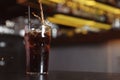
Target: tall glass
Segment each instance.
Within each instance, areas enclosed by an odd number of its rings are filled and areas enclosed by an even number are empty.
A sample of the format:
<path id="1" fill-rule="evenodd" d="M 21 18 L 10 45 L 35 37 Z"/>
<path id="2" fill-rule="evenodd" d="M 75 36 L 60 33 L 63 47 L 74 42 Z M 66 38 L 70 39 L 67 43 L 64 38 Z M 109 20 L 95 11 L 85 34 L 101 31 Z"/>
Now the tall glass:
<path id="1" fill-rule="evenodd" d="M 41 23 L 31 23 L 31 24 L 25 27 L 25 38 L 26 54 L 26 73 L 31 75 L 38 74 L 36 75 L 43 74 L 48 74 L 48 69 L 49 55 L 50 49 L 51 33 L 51 28 L 47 25 L 44 23 L 45 24 Z"/>

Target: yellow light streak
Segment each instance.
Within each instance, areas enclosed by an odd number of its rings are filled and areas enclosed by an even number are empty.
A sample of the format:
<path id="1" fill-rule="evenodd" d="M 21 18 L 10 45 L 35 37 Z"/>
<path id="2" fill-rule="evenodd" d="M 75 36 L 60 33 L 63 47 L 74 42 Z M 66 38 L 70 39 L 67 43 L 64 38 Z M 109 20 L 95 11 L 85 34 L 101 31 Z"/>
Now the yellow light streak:
<path id="1" fill-rule="evenodd" d="M 95 8 L 96 7 L 103 10 L 116 14 L 120 14 L 120 9 L 109 6 L 105 5 L 101 3 L 96 2 Z"/>
<path id="2" fill-rule="evenodd" d="M 73 17 L 60 14 L 56 14 L 56 15 L 53 16 L 55 17 L 48 17 L 48 20 L 54 23 L 59 24 L 60 24 L 72 27 L 79 28 L 77 27 L 82 27 L 86 25 L 88 25 L 88 26 L 100 29 L 108 30 L 111 29 L 111 25 L 101 23 L 90 20 L 87 20 Z"/>
<path id="3" fill-rule="evenodd" d="M 99 2 L 97 2 L 94 0 L 76 0 L 72 3 L 74 4 L 74 2 L 79 2 L 81 6 L 82 5 L 93 6 L 93 7 L 98 8 L 102 10 L 104 10 L 114 14 L 120 14 L 120 9 L 118 8 L 113 7 L 108 5 L 103 4 Z M 57 3 L 64 4 L 66 0 L 49 0 L 47 1 L 52 1 L 53 3 Z M 71 5 L 71 4 L 70 3 L 70 5 Z M 73 7 L 74 7 L 74 6 L 73 5 Z"/>
<path id="4" fill-rule="evenodd" d="M 56 3 L 64 3 L 66 1 L 64 0 L 48 0 L 53 2 Z"/>

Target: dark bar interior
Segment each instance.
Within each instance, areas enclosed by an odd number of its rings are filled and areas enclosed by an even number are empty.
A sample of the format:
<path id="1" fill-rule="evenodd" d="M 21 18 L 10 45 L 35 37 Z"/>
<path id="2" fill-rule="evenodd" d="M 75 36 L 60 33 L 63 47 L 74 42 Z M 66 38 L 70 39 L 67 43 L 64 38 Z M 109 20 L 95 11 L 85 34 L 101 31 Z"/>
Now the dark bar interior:
<path id="1" fill-rule="evenodd" d="M 41 18 L 39 2 L 41 1 L 39 0 L 0 0 L 0 56 L 0 80 L 56 80 L 120 80 L 120 0 L 41 0 L 43 9 L 44 17 L 46 24 L 50 26 L 51 30 L 51 40 L 49 58 L 49 65 L 48 69 L 49 71 L 47 75 L 42 75 L 36 76 L 26 75 L 26 54 L 24 37 L 25 31 L 25 26 L 29 24 L 28 17 L 28 7 L 29 5 L 31 10 L 30 17 L 30 21 L 34 23 L 39 23 Z"/>

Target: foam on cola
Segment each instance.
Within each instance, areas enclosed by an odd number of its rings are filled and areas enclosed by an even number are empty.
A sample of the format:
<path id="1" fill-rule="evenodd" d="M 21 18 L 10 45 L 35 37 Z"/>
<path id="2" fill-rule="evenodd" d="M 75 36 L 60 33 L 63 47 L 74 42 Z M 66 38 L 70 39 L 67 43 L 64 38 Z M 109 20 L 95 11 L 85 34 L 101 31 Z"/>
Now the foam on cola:
<path id="1" fill-rule="evenodd" d="M 42 32 L 36 30 L 32 30 L 27 33 L 25 33 L 25 37 L 26 49 L 26 55 L 27 59 L 26 68 L 27 68 L 26 70 L 27 74 L 34 74 L 36 73 L 47 74 L 48 68 L 49 51 L 50 49 L 50 34 L 49 32 L 45 32 L 44 35 L 44 37 L 42 36 L 43 34 Z"/>

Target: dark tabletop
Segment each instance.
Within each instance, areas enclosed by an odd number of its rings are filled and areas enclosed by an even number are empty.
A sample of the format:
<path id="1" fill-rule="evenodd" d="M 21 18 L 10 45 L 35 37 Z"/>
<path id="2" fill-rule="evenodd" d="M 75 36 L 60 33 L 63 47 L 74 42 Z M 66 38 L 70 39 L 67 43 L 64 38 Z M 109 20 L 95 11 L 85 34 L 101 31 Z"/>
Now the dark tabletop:
<path id="1" fill-rule="evenodd" d="M 101 73 L 87 72 L 68 72 L 62 71 L 59 71 L 55 72 L 49 72 L 49 74 L 47 75 L 35 76 L 31 76 L 23 74 L 17 73 L 0 73 L 0 80 L 120 80 L 120 74 L 118 73 L 113 73 L 115 74 L 109 73 Z"/>

